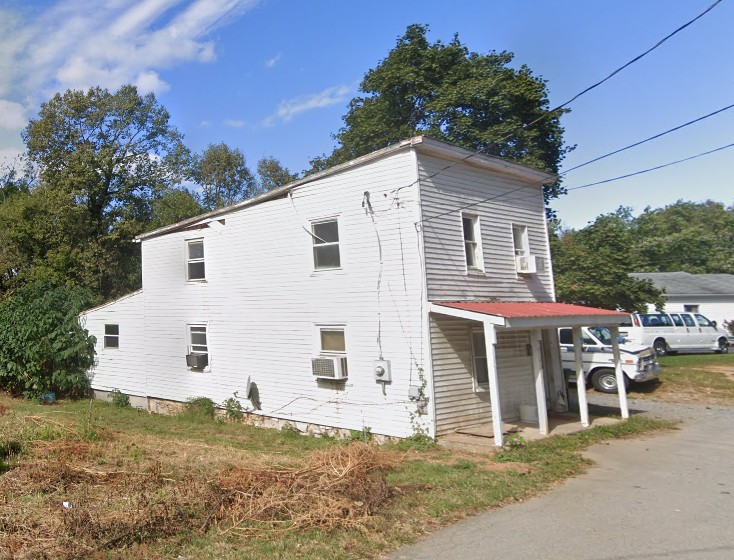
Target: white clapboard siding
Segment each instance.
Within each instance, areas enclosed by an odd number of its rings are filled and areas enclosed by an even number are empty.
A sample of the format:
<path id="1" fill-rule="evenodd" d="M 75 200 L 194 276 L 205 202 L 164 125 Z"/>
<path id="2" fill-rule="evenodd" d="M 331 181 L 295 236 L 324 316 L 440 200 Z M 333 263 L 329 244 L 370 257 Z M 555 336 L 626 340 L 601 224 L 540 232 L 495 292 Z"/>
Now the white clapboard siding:
<path id="1" fill-rule="evenodd" d="M 257 386 L 264 416 L 351 429 L 371 428 L 374 433 L 402 436 L 411 435 L 410 413 L 416 407 L 408 398 L 408 386 L 418 383 L 418 366 L 423 367 L 421 352 L 421 282 L 418 238 L 414 224 L 419 217 L 416 187 L 401 189 L 398 204 L 392 191 L 415 181 L 415 158 L 409 150 L 317 180 L 292 191 L 292 199 L 285 197 L 224 214 L 224 226 L 174 233 L 143 240 L 143 281 L 146 313 L 145 352 L 148 391 L 151 396 L 179 400 L 205 395 L 220 403 L 237 391 L 242 396 L 248 376 Z M 318 354 L 317 324 L 345 325 L 349 378 L 345 383 L 317 382 L 311 374 L 311 357 Z M 338 216 L 342 269 L 314 272 L 309 220 Z M 208 325 L 210 370 L 195 372 L 185 366 L 187 324 L 199 323 Z M 185 282 L 185 240 L 204 238 L 207 282 Z M 373 379 L 373 361 L 380 357 L 379 332 L 383 358 L 391 361 L 393 382 L 384 387 Z M 365 190 L 369 192 L 374 215 L 368 214 L 363 204 Z"/>
<path id="2" fill-rule="evenodd" d="M 503 331 L 499 330 L 497 335 L 496 360 L 499 382 L 499 389 L 503 420 L 517 420 L 519 416 L 519 405 L 524 404 L 532 405 L 536 404 L 534 388 L 534 379 L 532 358 L 529 354 L 528 347 L 530 343 L 529 331 Z"/>
<path id="3" fill-rule="evenodd" d="M 92 335 L 96 338 L 95 348 L 96 354 L 94 368 L 89 372 L 92 388 L 103 391 L 119 390 L 127 394 L 146 397 L 146 381 L 144 359 L 144 337 L 143 320 L 144 312 L 142 291 L 138 291 L 110 303 L 85 312 L 80 317 L 80 323 Z M 105 324 L 114 324 L 119 326 L 119 348 L 104 348 Z"/>
<path id="4" fill-rule="evenodd" d="M 505 301 L 553 301 L 553 290 L 542 191 L 539 186 L 525 186 L 516 178 L 463 163 L 442 171 L 450 162 L 421 154 L 418 160 L 421 180 L 421 203 L 428 299 L 434 301 L 477 300 L 499 299 Z M 465 258 L 461 216 L 463 207 L 469 206 L 465 212 L 479 216 L 484 266 L 484 272 L 467 272 Z M 527 226 L 530 253 L 538 257 L 539 269 L 538 274 L 523 276 L 516 274 L 513 246 L 512 224 Z"/>
<path id="5" fill-rule="evenodd" d="M 471 328 L 482 328 L 480 323 L 434 314 L 431 318 L 431 347 L 434 378 L 434 392 L 437 436 L 449 433 L 457 429 L 491 421 L 491 408 L 488 392 L 476 392 L 474 388 L 471 340 Z"/>

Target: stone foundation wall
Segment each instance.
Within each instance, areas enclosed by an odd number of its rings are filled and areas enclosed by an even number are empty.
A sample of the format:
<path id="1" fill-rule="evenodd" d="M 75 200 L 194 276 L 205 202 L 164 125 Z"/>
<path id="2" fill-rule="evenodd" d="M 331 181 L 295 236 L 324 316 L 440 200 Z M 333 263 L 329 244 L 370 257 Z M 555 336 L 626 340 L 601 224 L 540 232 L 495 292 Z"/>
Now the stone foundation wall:
<path id="1" fill-rule="evenodd" d="M 281 430 L 286 429 L 296 430 L 304 435 L 326 437 L 332 437 L 336 439 L 346 439 L 352 435 L 352 430 L 327 426 L 305 422 L 301 422 L 266 416 L 250 412 L 243 411 L 243 415 L 239 422 L 243 424 L 256 427 Z M 182 412 L 186 403 L 152 397 L 129 395 L 131 407 L 145 410 L 153 414 L 173 415 Z M 400 438 L 378 434 L 371 434 L 374 442 L 381 443 L 400 440 Z M 111 402 L 110 391 L 93 390 L 94 398 Z M 220 417 L 225 417 L 226 411 L 221 408 L 217 408 L 215 414 Z"/>

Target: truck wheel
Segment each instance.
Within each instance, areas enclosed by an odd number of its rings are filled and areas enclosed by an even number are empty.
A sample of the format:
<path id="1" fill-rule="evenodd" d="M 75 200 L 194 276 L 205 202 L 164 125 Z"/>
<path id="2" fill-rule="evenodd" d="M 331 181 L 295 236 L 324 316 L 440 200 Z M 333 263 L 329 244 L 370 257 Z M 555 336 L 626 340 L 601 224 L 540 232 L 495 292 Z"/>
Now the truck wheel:
<path id="1" fill-rule="evenodd" d="M 653 344 L 653 348 L 657 356 L 664 356 L 668 354 L 670 350 L 665 340 L 661 338 L 657 338 Z"/>
<path id="2" fill-rule="evenodd" d="M 727 339 L 726 339 L 722 337 L 718 341 L 718 348 L 715 353 L 728 353 L 729 349 L 728 343 Z"/>
<path id="3" fill-rule="evenodd" d="M 614 394 L 612 393 L 617 393 L 617 383 L 615 370 L 610 368 L 602 368 L 597 370 L 592 374 L 591 379 L 592 384 L 595 389 L 600 392 Z M 625 381 L 625 388 L 628 384 L 629 383 L 625 375 L 624 377 Z"/>

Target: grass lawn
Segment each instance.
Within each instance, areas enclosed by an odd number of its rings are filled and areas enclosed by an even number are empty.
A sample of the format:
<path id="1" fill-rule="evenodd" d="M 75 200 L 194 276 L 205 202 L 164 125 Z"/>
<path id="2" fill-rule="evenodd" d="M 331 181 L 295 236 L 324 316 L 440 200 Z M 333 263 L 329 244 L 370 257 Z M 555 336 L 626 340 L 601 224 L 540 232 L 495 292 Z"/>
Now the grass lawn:
<path id="1" fill-rule="evenodd" d="M 720 405 L 734 405 L 734 352 L 727 354 L 691 354 L 671 355 L 660 358 L 661 370 L 659 382 L 644 384 L 632 389 L 632 393 L 644 393 L 646 397 L 673 402 L 685 402 Z"/>
<path id="2" fill-rule="evenodd" d="M 237 422 L 219 421 L 194 413 L 170 417 L 154 415 L 98 401 L 63 402 L 44 406 L 0 395 L 0 548 L 0 558 L 105 558 L 288 559 L 373 558 L 467 515 L 531 497 L 590 465 L 579 453 L 594 442 L 672 428 L 672 424 L 639 416 L 619 425 L 594 428 L 571 436 L 558 436 L 531 443 L 519 442 L 493 456 L 465 455 L 420 441 L 378 446 L 359 441 L 345 442 L 247 426 Z"/>

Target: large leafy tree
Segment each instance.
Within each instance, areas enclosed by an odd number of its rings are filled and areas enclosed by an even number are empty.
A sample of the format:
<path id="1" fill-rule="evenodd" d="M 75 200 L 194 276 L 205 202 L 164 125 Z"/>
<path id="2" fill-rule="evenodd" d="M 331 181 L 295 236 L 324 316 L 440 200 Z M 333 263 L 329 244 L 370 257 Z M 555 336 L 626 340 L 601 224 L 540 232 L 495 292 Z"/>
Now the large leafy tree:
<path id="1" fill-rule="evenodd" d="M 31 207 L 37 223 L 53 224 L 58 233 L 56 241 L 46 241 L 36 250 L 21 239 L 5 253 L 24 255 L 24 261 L 10 265 L 10 274 L 22 284 L 24 274 L 35 278 L 44 271 L 49 271 L 49 277 L 90 287 L 97 300 L 109 299 L 139 287 L 139 247 L 133 243 L 134 236 L 144 231 L 151 217 L 151 202 L 178 184 L 189 169 L 189 154 L 178 131 L 169 122 L 169 113 L 157 101 L 153 94 L 141 96 L 133 86 L 126 85 L 115 92 L 96 87 L 85 91 L 70 90 L 57 95 L 42 105 L 37 118 L 32 120 L 23 133 L 28 161 L 34 166 L 39 182 L 38 193 L 32 192 L 10 210 L 16 237 Z"/>
<path id="2" fill-rule="evenodd" d="M 578 231 L 564 231 L 556 226 L 550 236 L 557 299 L 562 302 L 586 305 L 603 308 L 645 312 L 649 302 L 661 308 L 664 303 L 661 292 L 655 288 L 649 280 L 642 280 L 630 277 L 629 273 L 639 270 L 640 262 L 633 250 L 633 234 L 631 226 L 631 215 L 628 208 L 620 208 L 617 212 L 599 217 L 593 223 Z"/>
<path id="3" fill-rule="evenodd" d="M 203 207 L 208 210 L 213 210 L 236 203 L 249 198 L 257 193 L 257 182 L 255 177 L 247 166 L 244 154 L 238 149 L 230 147 L 223 143 L 209 145 L 194 161 L 192 177 L 202 187 L 201 200 Z"/>
<path id="4" fill-rule="evenodd" d="M 259 178 L 260 188 L 265 191 L 268 191 L 295 181 L 299 178 L 298 174 L 293 174 L 275 158 L 271 156 L 260 158 L 257 165 L 257 173 Z"/>
<path id="5" fill-rule="evenodd" d="M 367 72 L 360 86 L 362 95 L 353 99 L 344 118 L 344 127 L 335 135 L 338 145 L 331 155 L 312 160 L 313 172 L 337 164 L 387 146 L 418 133 L 445 140 L 480 152 L 503 157 L 552 173 L 556 172 L 565 152 L 559 118 L 562 111 L 550 113 L 545 82 L 523 65 L 516 69 L 510 67 L 514 54 L 507 52 L 473 53 L 455 37 L 448 45 L 441 42 L 430 43 L 427 38 L 428 26 L 414 24 L 409 26 L 392 51 L 373 69 Z M 545 187 L 546 201 L 564 192 L 557 183 Z"/>
<path id="6" fill-rule="evenodd" d="M 723 273 L 734 274 L 734 207 L 727 208 L 721 203 L 709 200 L 701 203 L 680 201 L 662 208 L 654 209 L 648 208 L 634 220 L 634 251 L 639 257 L 641 264 L 639 271 L 654 272 L 664 272 L 681 271 L 692 273 Z"/>

